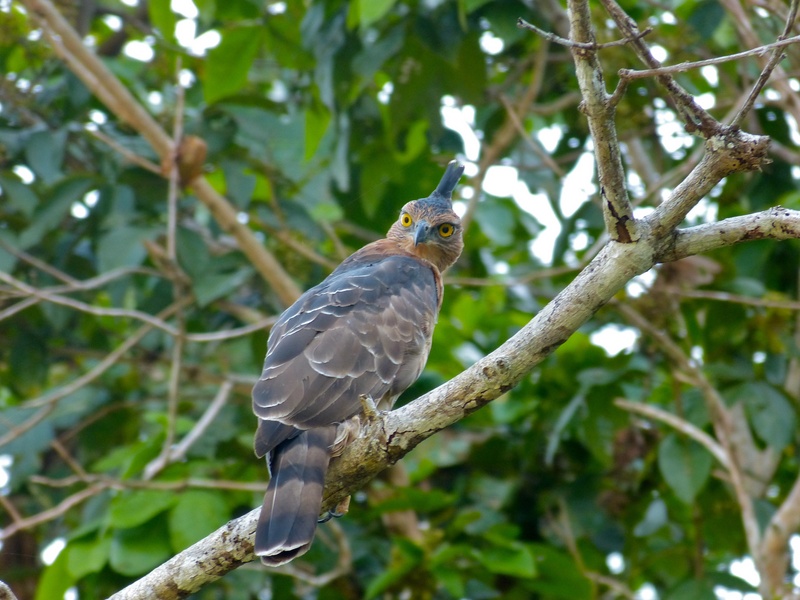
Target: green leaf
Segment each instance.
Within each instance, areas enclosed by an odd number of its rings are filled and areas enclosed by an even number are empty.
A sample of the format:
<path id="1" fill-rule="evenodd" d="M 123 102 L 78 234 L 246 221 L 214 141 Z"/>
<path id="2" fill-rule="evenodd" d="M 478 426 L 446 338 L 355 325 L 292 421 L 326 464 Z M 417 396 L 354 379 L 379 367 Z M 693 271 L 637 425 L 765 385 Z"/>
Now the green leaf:
<path id="1" fill-rule="evenodd" d="M 230 511 L 221 493 L 202 490 L 191 490 L 182 494 L 180 498 L 170 511 L 169 518 L 169 527 L 170 539 L 173 550 L 178 552 L 190 546 L 224 524 L 230 517 Z"/>
<path id="2" fill-rule="evenodd" d="M 92 472 L 107 473 L 119 469 L 119 476 L 125 478 L 139 472 L 147 463 L 158 455 L 160 438 L 138 441 L 130 444 L 117 446 L 109 451 L 92 465 Z"/>
<path id="3" fill-rule="evenodd" d="M 63 598 L 65 593 L 74 583 L 75 579 L 71 576 L 67 566 L 68 559 L 66 554 L 63 550 L 57 557 L 55 561 L 45 569 L 43 574 L 39 580 L 36 590 L 35 600 L 50 600 Z"/>
<path id="4" fill-rule="evenodd" d="M 145 523 L 158 514 L 166 510 L 178 501 L 178 496 L 173 492 L 158 490 L 132 490 L 120 494 L 111 501 L 109 509 L 109 525 L 120 528 L 131 528 Z"/>
<path id="5" fill-rule="evenodd" d="M 0 189 L 5 200 L 10 208 L 15 209 L 27 217 L 31 217 L 39 202 L 39 199 L 30 186 L 25 184 L 13 177 L 0 176 Z"/>
<path id="6" fill-rule="evenodd" d="M 171 549 L 163 526 L 159 528 L 149 524 L 144 526 L 130 529 L 121 529 L 114 532 L 111 543 L 109 557 L 109 563 L 116 572 L 126 576 L 135 576 L 148 572 L 171 556 Z"/>
<path id="7" fill-rule="evenodd" d="M 714 583 L 705 579 L 692 579 L 683 582 L 674 588 L 665 596 L 665 600 L 706 600 L 717 597 L 714 591 Z"/>
<path id="8" fill-rule="evenodd" d="M 395 4 L 397 0 L 358 0 L 359 20 L 361 28 L 368 27 L 383 17 Z"/>
<path id="9" fill-rule="evenodd" d="M 508 204 L 492 197 L 487 200 L 487 201 L 477 203 L 475 214 L 475 220 L 479 225 L 481 230 L 489 239 L 494 244 L 498 246 L 507 246 L 513 243 L 514 239 L 513 235 L 515 224 L 514 215 Z"/>
<path id="10" fill-rule="evenodd" d="M 111 537 L 86 537 L 69 542 L 64 551 L 67 557 L 67 568 L 74 581 L 92 573 L 99 572 L 107 563 L 110 555 Z"/>
<path id="11" fill-rule="evenodd" d="M 532 552 L 526 545 L 519 542 L 512 542 L 507 545 L 490 547 L 486 549 L 476 550 L 477 559 L 492 573 L 524 578 L 531 578 L 536 577 L 538 573 L 534 556 Z"/>
<path id="12" fill-rule="evenodd" d="M 657 531 L 667 524 L 668 520 L 666 505 L 662 498 L 655 498 L 649 505 L 642 520 L 634 526 L 633 534 L 638 537 L 646 537 Z"/>
<path id="13" fill-rule="evenodd" d="M 783 394 L 774 387 L 764 382 L 752 382 L 739 385 L 726 391 L 724 395 L 727 400 L 733 403 L 739 401 L 743 402 L 754 431 L 761 441 L 778 450 L 782 450 L 794 438 L 796 423 L 796 414 L 792 405 Z"/>
<path id="14" fill-rule="evenodd" d="M 209 52 L 206 64 L 203 92 L 207 103 L 212 104 L 222 99 L 238 92 L 246 85 L 249 71 L 261 45 L 263 28 L 259 27 L 240 27 L 224 32 L 220 44 Z"/>
<path id="15" fill-rule="evenodd" d="M 659 467 L 667 483 L 679 499 L 688 504 L 692 504 L 696 495 L 705 484 L 710 474 L 713 461 L 711 454 L 696 442 L 676 434 L 672 433 L 665 437 L 659 445 L 658 456 Z"/>
<path id="16" fill-rule="evenodd" d="M 315 103 L 306 109 L 305 114 L 305 160 L 311 159 L 316 152 L 329 126 L 331 119 L 331 113 L 327 108 L 319 103 Z"/>
<path id="17" fill-rule="evenodd" d="M 178 227 L 176 233 L 176 252 L 179 263 L 190 277 L 201 277 L 208 272 L 210 261 L 210 254 L 206 243 L 198 232 L 186 228 Z"/>
<path id="18" fill-rule="evenodd" d="M 171 9 L 171 0 L 148 0 L 147 5 L 150 20 L 153 26 L 158 29 L 164 38 L 170 41 L 174 40 L 176 20 L 176 16 Z"/>
<path id="19" fill-rule="evenodd" d="M 207 305 L 211 302 L 241 287 L 246 280 L 250 278 L 253 272 L 252 268 L 244 268 L 237 271 L 226 274 L 210 273 L 197 279 L 192 282 L 193 290 L 197 300 L 198 305 L 202 307 Z"/>
<path id="20" fill-rule="evenodd" d="M 39 203 L 31 224 L 20 236 L 18 242 L 20 247 L 25 249 L 40 242 L 45 236 L 59 230 L 73 203 L 79 200 L 89 189 L 93 185 L 93 180 L 87 177 L 79 176 L 62 180 L 52 188 L 52 192 L 47 199 Z"/>
<path id="21" fill-rule="evenodd" d="M 393 152 L 396 162 L 402 165 L 410 163 L 420 155 L 428 145 L 427 133 L 429 124 L 426 120 L 418 120 L 411 124 L 405 137 L 403 150 Z"/>
<path id="22" fill-rule="evenodd" d="M 402 539 L 394 540 L 397 553 L 392 564 L 370 582 L 367 587 L 365 597 L 368 600 L 377 596 L 390 588 L 405 578 L 407 574 L 419 566 L 424 558 L 424 554 L 421 548 L 407 540 Z"/>
<path id="23" fill-rule="evenodd" d="M 100 238 L 97 250 L 98 264 L 101 272 L 106 272 L 119 267 L 139 266 L 147 256 L 143 241 L 153 237 L 153 232 L 142 228 L 127 226 L 122 226 L 109 231 Z"/>
<path id="24" fill-rule="evenodd" d="M 548 598 L 563 600 L 588 600 L 594 597 L 593 586 L 577 566 L 572 558 L 565 553 L 544 544 L 528 544 L 535 558 L 538 571 L 538 577 L 528 581 L 527 586 Z"/>
<path id="25" fill-rule="evenodd" d="M 61 171 L 67 137 L 67 130 L 55 131 L 40 131 L 32 134 L 28 140 L 25 149 L 25 154 L 29 165 L 35 174 L 39 177 L 49 186 L 64 176 Z"/>
<path id="26" fill-rule="evenodd" d="M 562 410 L 548 437 L 547 445 L 544 460 L 546 465 L 551 465 L 555 456 L 562 438 L 562 435 L 569 424 L 573 419 L 575 415 L 580 408 L 585 406 L 585 392 L 579 391 Z"/>

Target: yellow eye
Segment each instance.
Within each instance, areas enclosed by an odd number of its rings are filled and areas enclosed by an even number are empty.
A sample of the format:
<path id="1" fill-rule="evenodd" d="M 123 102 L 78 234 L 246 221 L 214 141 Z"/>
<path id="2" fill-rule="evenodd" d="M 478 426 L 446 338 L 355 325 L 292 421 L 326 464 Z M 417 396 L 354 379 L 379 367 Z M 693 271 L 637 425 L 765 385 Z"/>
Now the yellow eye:
<path id="1" fill-rule="evenodd" d="M 452 224 L 448 223 L 444 223 L 438 227 L 438 231 L 441 236 L 445 238 L 449 237 L 455 232 L 455 228 Z"/>
<path id="2" fill-rule="evenodd" d="M 400 222 L 403 227 L 410 227 L 413 221 L 412 217 L 407 213 L 403 213 L 400 218 Z"/>

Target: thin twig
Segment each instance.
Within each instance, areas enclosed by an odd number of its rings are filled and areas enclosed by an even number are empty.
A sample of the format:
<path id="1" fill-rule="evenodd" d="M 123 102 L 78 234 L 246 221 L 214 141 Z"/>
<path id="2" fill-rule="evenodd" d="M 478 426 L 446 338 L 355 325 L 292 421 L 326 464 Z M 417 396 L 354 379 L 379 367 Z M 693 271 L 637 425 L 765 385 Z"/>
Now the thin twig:
<path id="1" fill-rule="evenodd" d="M 16 508 L 10 500 L 6 494 L 0 494 L 0 504 L 9 515 L 13 522 L 19 522 L 23 521 L 24 517 L 18 512 Z"/>
<path id="2" fill-rule="evenodd" d="M 57 437 L 50 444 L 51 446 L 61 458 L 77 476 L 85 480 L 87 473 L 83 468 L 71 455 Z"/>
<path id="3" fill-rule="evenodd" d="M 330 521 L 325 529 L 319 531 L 320 537 L 327 542 L 329 537 L 332 537 L 330 545 L 334 547 L 337 560 L 336 565 L 328 571 L 318 575 L 311 574 L 292 563 L 282 565 L 273 571 L 290 576 L 314 588 L 321 588 L 352 571 L 352 553 L 347 536 L 341 526 L 336 521 Z M 331 536 L 325 534 L 331 532 Z"/>
<path id="4" fill-rule="evenodd" d="M 275 316 L 262 319 L 254 323 L 248 325 L 217 332 L 190 334 L 185 335 L 186 341 L 195 342 L 210 342 L 221 341 L 245 336 L 272 327 L 277 319 Z"/>
<path id="5" fill-rule="evenodd" d="M 563 38 L 553 33 L 544 30 L 528 22 L 521 18 L 518 18 L 516 27 L 530 30 L 549 41 L 563 46 L 589 50 L 595 50 L 626 45 L 636 38 L 625 38 L 609 42 L 599 43 L 585 43 Z M 637 34 L 638 39 L 644 37 L 653 31 L 653 27 L 648 27 Z"/>
<path id="6" fill-rule="evenodd" d="M 465 234 L 469 227 L 475 211 L 482 195 L 483 182 L 490 167 L 494 165 L 503 153 L 514 141 L 519 131 L 508 113 L 503 123 L 495 132 L 490 142 L 482 147 L 481 159 L 478 165 L 478 172 L 471 182 L 475 193 L 467 202 L 467 207 L 461 219 L 463 229 Z M 540 92 L 544 81 L 549 44 L 544 44 L 538 49 L 530 75 L 530 82 L 521 98 L 514 108 L 514 115 L 523 116 L 527 114 Z"/>
<path id="7" fill-rule="evenodd" d="M 639 414 L 664 423 L 670 426 L 699 443 L 709 451 L 725 469 L 729 471 L 730 465 L 726 453 L 717 441 L 712 437 L 690 422 L 655 406 L 619 399 L 615 399 L 614 404 L 622 409 Z"/>
<path id="8" fill-rule="evenodd" d="M 707 290 L 691 290 L 670 286 L 663 288 L 665 292 L 687 298 L 704 299 L 760 307 L 793 310 L 800 310 L 800 301 L 793 301 L 776 300 L 765 298 L 755 298 L 726 292 Z"/>
<path id="9" fill-rule="evenodd" d="M 318 264 L 328 269 L 332 270 L 339 264 L 337 263 L 318 253 L 301 242 L 295 239 L 289 231 L 272 227 L 262 222 L 260 225 L 274 237 L 299 255 L 314 263 Z"/>
<path id="10" fill-rule="evenodd" d="M 29 297 L 16 303 L 1 311 L 0 312 L 0 321 L 7 319 L 15 314 L 24 310 L 40 302 L 41 298 Z"/>
<path id="11" fill-rule="evenodd" d="M 536 140 L 525 127 L 508 98 L 504 95 L 500 95 L 500 100 L 506 110 L 509 117 L 523 140 L 539 158 L 545 166 L 554 172 L 559 178 L 563 178 L 566 174 L 563 170 Z"/>
<path id="12" fill-rule="evenodd" d="M 656 75 L 657 80 L 666 90 L 672 103 L 685 124 L 686 130 L 691 133 L 699 130 L 706 139 L 720 132 L 721 126 L 711 115 L 696 102 L 692 95 L 679 85 L 668 72 Z M 639 57 L 651 70 L 661 68 L 661 64 L 652 54 L 644 41 L 637 35 L 639 30 L 636 23 L 615 0 L 600 0 L 620 31 L 625 36 L 631 38 L 631 46 Z"/>
<path id="13" fill-rule="evenodd" d="M 772 52 L 769 60 L 762 70 L 757 81 L 752 88 L 748 97 L 739 110 L 731 122 L 731 126 L 738 126 L 754 105 L 763 88 L 780 62 L 785 56 L 780 47 L 775 47 Z M 792 1 L 787 17 L 783 33 L 779 36 L 778 41 L 787 41 L 789 34 L 794 26 L 798 10 L 798 0 L 792 0 Z M 800 39 L 799 35 L 794 39 Z"/>
<path id="14" fill-rule="evenodd" d="M 677 368 L 681 370 L 701 392 L 706 402 L 717 439 L 727 460 L 728 471 L 736 500 L 740 506 L 742 523 L 749 551 L 759 569 L 762 565 L 759 556 L 759 549 L 761 541 L 761 535 L 753 501 L 747 492 L 745 484 L 745 476 L 739 461 L 736 449 L 732 444 L 733 428 L 730 415 L 720 394 L 712 385 L 703 372 L 665 332 L 655 327 L 652 322 L 631 307 L 622 303 L 616 303 L 615 307 L 629 322 L 651 337 L 670 358 Z"/>
<path id="15" fill-rule="evenodd" d="M 224 381 L 214 399 L 189 433 L 174 447 L 170 443 L 170 450 L 162 453 L 147 465 L 144 470 L 143 479 L 150 480 L 169 464 L 183 460 L 188 450 L 203 434 L 212 423 L 228 399 L 233 387 L 233 383 L 229 381 Z"/>
<path id="16" fill-rule="evenodd" d="M 7 539 L 21 530 L 30 529 L 41 524 L 55 519 L 61 516 L 75 506 L 96 495 L 108 488 L 105 484 L 98 483 L 84 489 L 66 498 L 56 506 L 32 516 L 12 523 L 0 531 L 0 541 Z"/>
<path id="17" fill-rule="evenodd" d="M 729 55 L 696 61 L 679 63 L 679 64 L 641 70 L 625 69 L 621 69 L 617 72 L 621 78 L 632 80 L 659 76 L 663 75 L 683 72 L 699 68 L 706 66 L 710 66 L 738 60 L 751 56 L 761 56 L 769 50 L 782 48 L 786 46 L 800 42 L 800 36 L 793 36 L 795 37 L 781 40 L 752 49 Z"/>
<path id="18" fill-rule="evenodd" d="M 23 407 L 28 408 L 46 407 L 71 394 L 83 387 L 98 377 L 114 364 L 153 329 L 152 325 L 146 324 L 134 333 L 121 344 L 102 359 L 98 364 L 81 376 L 71 382 L 24 403 Z M 188 305 L 192 300 L 184 297 L 157 314 L 161 318 L 168 317 L 181 308 Z M 15 436 L 7 440 L 8 434 L 0 438 L 0 447 L 7 443 Z"/>
<path id="19" fill-rule="evenodd" d="M 102 475 L 89 475 L 85 477 L 71 476 L 55 479 L 37 475 L 32 475 L 29 479 L 31 483 L 54 488 L 64 488 L 83 483 L 100 483 L 105 485 L 110 489 L 122 490 L 127 489 L 138 489 L 176 491 L 180 491 L 192 488 L 199 489 L 213 489 L 252 492 L 263 492 L 265 488 L 264 482 L 244 482 L 227 480 L 190 478 L 182 480 L 156 481 L 150 481 L 131 479 L 122 480 Z"/>
<path id="20" fill-rule="evenodd" d="M 71 276 L 20 249 L 13 246 L 0 237 L 0 248 L 40 270 L 69 285 L 75 285 L 78 281 Z"/>
<path id="21" fill-rule="evenodd" d="M 142 157 L 126 148 L 115 140 L 97 128 L 87 128 L 86 129 L 90 134 L 110 147 L 120 154 L 129 162 L 160 176 L 162 175 L 161 170 L 158 165 Z"/>
<path id="22" fill-rule="evenodd" d="M 173 125 L 172 154 L 162 164 L 168 167 L 168 178 L 166 256 L 172 275 L 172 283 L 173 297 L 180 297 L 184 294 L 186 278 L 177 263 L 177 226 L 178 200 L 180 191 L 179 154 L 180 143 L 183 133 L 183 116 L 184 100 L 183 87 L 178 80 L 176 88 L 176 106 Z M 173 445 L 175 441 L 178 416 L 179 389 L 185 339 L 185 317 L 181 309 L 176 315 L 177 333 L 174 337 L 171 355 L 169 377 L 167 389 L 167 418 L 165 435 L 161 451 L 158 457 L 148 464 L 144 472 L 144 479 L 150 479 L 172 461 Z M 179 56 L 176 65 L 176 73 L 180 73 L 181 62 Z"/>
<path id="23" fill-rule="evenodd" d="M 47 292 L 29 285 L 3 272 L 0 272 L 0 280 L 24 292 L 30 296 L 39 300 L 43 300 L 97 316 L 118 317 L 130 318 L 141 321 L 153 327 L 164 331 L 173 336 L 178 336 L 178 330 L 161 319 L 148 313 L 132 309 L 105 308 L 93 306 L 71 298 Z"/>
<path id="24" fill-rule="evenodd" d="M 756 18 L 744 11 L 747 4 L 737 0 L 720 0 L 720 4 L 725 8 L 729 15 L 729 21 L 733 23 L 739 35 L 743 41 L 742 45 L 752 47 L 759 47 L 762 42 L 760 37 L 753 24 L 761 20 Z M 777 65 L 774 70 L 773 85 L 779 93 L 781 105 L 785 111 L 792 114 L 796 122 L 800 123 L 800 97 L 791 87 L 789 81 L 791 77 L 782 66 Z M 783 31 L 787 35 L 796 24 L 792 21 L 787 20 Z"/>

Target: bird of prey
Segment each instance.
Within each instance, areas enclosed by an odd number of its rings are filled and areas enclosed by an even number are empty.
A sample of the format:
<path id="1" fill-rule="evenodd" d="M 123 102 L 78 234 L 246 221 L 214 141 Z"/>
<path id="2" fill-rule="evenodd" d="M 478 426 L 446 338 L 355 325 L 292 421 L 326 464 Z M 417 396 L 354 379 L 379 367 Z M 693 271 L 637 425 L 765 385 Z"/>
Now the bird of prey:
<path id="1" fill-rule="evenodd" d="M 398 396 L 418 378 L 426 362 L 443 294 L 441 273 L 455 262 L 463 249 L 461 223 L 452 206 L 451 195 L 465 168 L 452 160 L 431 196 L 406 203 L 385 238 L 368 244 L 344 260 L 324 281 L 307 291 L 281 315 L 271 330 L 262 375 L 252 391 L 253 409 L 258 421 L 254 445 L 257 457 L 266 456 L 271 475 L 255 534 L 255 552 L 265 565 L 281 565 L 306 552 L 313 541 L 321 506 L 325 475 L 332 455 L 341 453 L 349 433 L 347 426 L 364 411 L 364 399 L 371 399 L 379 409 L 389 410 Z"/>

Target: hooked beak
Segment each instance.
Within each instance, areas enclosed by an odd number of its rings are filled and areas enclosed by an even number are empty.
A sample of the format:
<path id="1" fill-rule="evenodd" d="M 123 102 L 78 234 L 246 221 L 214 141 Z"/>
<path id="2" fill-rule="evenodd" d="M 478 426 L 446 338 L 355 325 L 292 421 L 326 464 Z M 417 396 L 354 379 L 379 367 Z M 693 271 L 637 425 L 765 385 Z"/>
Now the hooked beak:
<path id="1" fill-rule="evenodd" d="M 420 244 L 426 242 L 430 234 L 431 228 L 429 224 L 425 220 L 420 220 L 417 224 L 415 229 L 414 236 L 414 247 Z"/>

